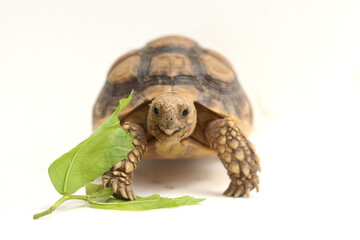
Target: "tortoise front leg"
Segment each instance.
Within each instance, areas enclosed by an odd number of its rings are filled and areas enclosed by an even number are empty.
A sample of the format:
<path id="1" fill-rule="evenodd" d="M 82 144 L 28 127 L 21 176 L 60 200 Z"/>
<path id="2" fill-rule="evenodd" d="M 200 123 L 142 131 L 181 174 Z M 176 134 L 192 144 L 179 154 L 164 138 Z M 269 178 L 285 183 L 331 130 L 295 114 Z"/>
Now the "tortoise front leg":
<path id="1" fill-rule="evenodd" d="M 255 154 L 255 150 L 253 145 L 242 133 L 239 126 L 230 119 L 220 119 L 210 122 L 207 127 L 205 134 L 210 145 L 217 153 L 226 169 L 231 180 L 231 182 L 228 188 L 224 193 L 227 196 L 239 197 L 245 195 L 249 197 L 251 190 L 255 188 L 259 191 L 259 178 L 257 175 L 257 171 L 261 171 L 259 157 Z"/>
<path id="2" fill-rule="evenodd" d="M 133 173 L 142 157 L 145 151 L 146 147 L 146 137 L 145 133 L 143 129 L 140 125 L 128 122 L 123 124 L 123 128 L 129 131 L 133 136 L 133 143 L 134 147 L 132 151 L 128 153 L 127 157 L 122 161 L 117 163 L 107 172 L 102 176 L 103 187 L 111 187 L 114 193 L 114 197 L 119 199 L 121 198 L 126 199 L 135 200 L 136 198 L 135 194 L 131 187 Z"/>

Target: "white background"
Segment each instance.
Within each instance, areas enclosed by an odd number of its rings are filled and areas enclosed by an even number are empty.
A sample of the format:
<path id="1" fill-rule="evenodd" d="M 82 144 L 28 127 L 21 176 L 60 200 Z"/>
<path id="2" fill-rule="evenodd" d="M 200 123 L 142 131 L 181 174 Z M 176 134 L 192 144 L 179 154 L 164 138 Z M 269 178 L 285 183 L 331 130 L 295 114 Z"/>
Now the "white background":
<path id="1" fill-rule="evenodd" d="M 360 1 L 308 1 L 187 1 L 21 1 L 0 0 L 0 147 L 0 209 L 0 235 L 11 234 L 10 239 L 17 237 L 58 238 L 70 237 L 135 239 L 142 238 L 177 239 L 213 238 L 250 239 L 323 239 L 330 237 L 338 239 L 359 239 L 360 207 L 359 183 L 360 85 Z M 115 59 L 130 50 L 142 47 L 150 40 L 167 34 L 180 34 L 195 39 L 201 46 L 219 51 L 233 63 L 242 85 L 252 101 L 255 114 L 255 130 L 250 139 L 256 144 L 262 167 L 260 193 L 252 192 L 249 199 L 227 198 L 221 195 L 229 183 L 225 170 L 218 159 L 203 159 L 195 161 L 142 161 L 135 177 L 134 188 L 138 195 L 147 196 L 155 193 L 170 197 L 188 195 L 207 198 L 201 205 L 143 212 L 106 211 L 89 208 L 86 203 L 77 201 L 67 202 L 51 215 L 35 221 L 31 215 L 49 208 L 60 196 L 52 186 L 47 173 L 48 166 L 57 158 L 91 134 L 92 107 L 103 84 L 108 69 Z"/>

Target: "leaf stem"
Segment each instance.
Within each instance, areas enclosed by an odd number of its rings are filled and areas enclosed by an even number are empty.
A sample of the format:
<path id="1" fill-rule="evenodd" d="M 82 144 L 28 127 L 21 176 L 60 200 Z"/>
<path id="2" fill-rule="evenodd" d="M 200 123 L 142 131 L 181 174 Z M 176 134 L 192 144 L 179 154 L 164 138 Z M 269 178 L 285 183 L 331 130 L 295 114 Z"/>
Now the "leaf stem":
<path id="1" fill-rule="evenodd" d="M 87 196 L 79 195 L 64 195 L 64 196 L 57 201 L 57 202 L 47 210 L 40 213 L 34 215 L 33 218 L 33 219 L 37 219 L 41 217 L 45 216 L 52 213 L 55 210 L 64 202 L 71 199 L 77 199 L 86 201 L 91 202 L 91 201 Z"/>

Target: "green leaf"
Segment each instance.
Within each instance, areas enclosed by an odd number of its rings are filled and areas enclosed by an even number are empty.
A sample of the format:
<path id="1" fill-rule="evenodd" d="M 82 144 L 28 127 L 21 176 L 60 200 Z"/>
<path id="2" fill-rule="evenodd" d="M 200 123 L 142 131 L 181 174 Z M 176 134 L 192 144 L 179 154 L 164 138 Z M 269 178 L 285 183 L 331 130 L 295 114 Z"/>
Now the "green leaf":
<path id="1" fill-rule="evenodd" d="M 119 101 L 119 104 L 114 113 L 95 130 L 89 137 L 67 153 L 63 155 L 52 163 L 49 168 L 48 171 L 50 178 L 56 190 L 63 195 L 72 194 L 87 183 L 91 182 L 107 171 L 116 163 L 124 159 L 133 148 L 132 142 L 133 136 L 125 130 L 121 128 L 118 118 L 119 112 L 131 101 L 133 90 L 129 97 Z"/>
<path id="2" fill-rule="evenodd" d="M 161 197 L 156 194 L 148 197 L 141 197 L 137 196 L 137 200 L 132 201 L 115 199 L 111 198 L 104 202 L 98 201 L 90 201 L 90 205 L 95 208 L 104 209 L 122 210 L 129 211 L 140 211 L 156 209 L 165 208 L 169 208 L 182 206 L 189 205 L 195 205 L 201 202 L 206 199 L 193 198 L 189 196 L 185 196 L 177 198 L 171 198 Z"/>
<path id="3" fill-rule="evenodd" d="M 102 188 L 102 186 L 100 185 L 95 184 L 91 183 L 87 183 L 85 186 L 86 190 L 86 195 L 91 198 L 107 198 L 113 195 L 113 192 L 111 188 Z"/>

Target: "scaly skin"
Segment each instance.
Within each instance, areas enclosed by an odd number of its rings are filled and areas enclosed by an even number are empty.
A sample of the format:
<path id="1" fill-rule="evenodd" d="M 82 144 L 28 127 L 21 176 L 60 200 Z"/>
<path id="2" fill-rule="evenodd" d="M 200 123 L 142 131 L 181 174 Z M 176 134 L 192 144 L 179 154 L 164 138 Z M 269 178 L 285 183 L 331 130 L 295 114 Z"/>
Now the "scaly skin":
<path id="1" fill-rule="evenodd" d="M 261 171 L 259 158 L 255 153 L 255 149 L 253 145 L 244 135 L 241 131 L 239 126 L 230 119 L 220 119 L 210 122 L 208 125 L 205 133 L 211 148 L 214 148 L 226 169 L 231 180 L 231 182 L 228 188 L 223 194 L 227 196 L 239 197 L 245 195 L 249 197 L 251 190 L 255 188 L 259 192 L 259 178 L 257 175 L 257 171 Z"/>
<path id="2" fill-rule="evenodd" d="M 114 197 L 120 199 L 124 199 L 135 200 L 136 198 L 135 194 L 131 187 L 133 173 L 142 157 L 145 151 L 147 142 L 145 133 L 143 129 L 140 125 L 128 122 L 125 122 L 122 127 L 130 132 L 133 136 L 133 142 L 134 148 L 127 156 L 123 161 L 117 163 L 107 172 L 102 176 L 103 187 L 111 187 L 114 193 Z"/>

